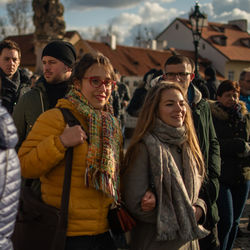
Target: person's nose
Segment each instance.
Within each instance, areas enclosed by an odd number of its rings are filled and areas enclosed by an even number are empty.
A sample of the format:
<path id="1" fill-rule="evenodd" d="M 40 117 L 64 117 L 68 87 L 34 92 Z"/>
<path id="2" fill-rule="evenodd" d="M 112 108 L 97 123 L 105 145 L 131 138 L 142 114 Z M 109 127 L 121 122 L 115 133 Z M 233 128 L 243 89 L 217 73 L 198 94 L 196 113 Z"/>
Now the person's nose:
<path id="1" fill-rule="evenodd" d="M 104 92 L 107 90 L 107 86 L 103 83 L 105 82 L 102 82 L 101 86 L 98 88 Z"/>
<path id="2" fill-rule="evenodd" d="M 43 68 L 44 72 L 48 71 L 50 67 L 49 64 L 45 63 L 44 65 L 43 63 Z"/>
<path id="3" fill-rule="evenodd" d="M 181 112 L 183 108 L 182 107 L 181 105 L 177 103 L 175 106 L 175 111 L 177 112 Z"/>

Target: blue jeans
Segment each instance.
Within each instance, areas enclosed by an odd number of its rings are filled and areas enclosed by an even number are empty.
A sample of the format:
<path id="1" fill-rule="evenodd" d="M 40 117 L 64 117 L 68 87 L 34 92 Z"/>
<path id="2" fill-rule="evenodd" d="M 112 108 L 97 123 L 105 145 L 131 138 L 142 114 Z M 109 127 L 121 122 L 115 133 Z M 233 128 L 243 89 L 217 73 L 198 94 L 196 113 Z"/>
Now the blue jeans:
<path id="1" fill-rule="evenodd" d="M 117 249 L 114 244 L 114 242 L 109 232 L 106 232 L 106 233 L 90 236 L 83 236 L 67 237 L 66 241 L 66 245 L 65 250 L 117 250 Z"/>
<path id="2" fill-rule="evenodd" d="M 241 184 L 232 186 L 230 185 L 220 184 L 220 188 L 219 195 L 217 202 L 219 213 L 220 219 L 218 223 L 218 235 L 220 243 L 220 250 L 232 250 L 234 242 L 236 237 L 241 216 L 244 209 L 245 203 L 247 199 L 250 186 L 250 181 L 247 181 Z"/>

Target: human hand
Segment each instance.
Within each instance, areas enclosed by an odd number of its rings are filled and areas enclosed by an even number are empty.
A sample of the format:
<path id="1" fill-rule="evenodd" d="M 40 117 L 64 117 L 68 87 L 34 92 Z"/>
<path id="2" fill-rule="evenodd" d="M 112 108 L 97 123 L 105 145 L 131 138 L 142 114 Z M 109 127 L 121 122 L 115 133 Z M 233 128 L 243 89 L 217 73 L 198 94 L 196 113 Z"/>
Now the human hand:
<path id="1" fill-rule="evenodd" d="M 124 100 L 122 104 L 123 107 L 127 107 L 129 102 Z"/>
<path id="2" fill-rule="evenodd" d="M 250 143 L 249 142 L 245 142 L 245 151 L 242 153 L 238 153 L 238 157 L 243 158 L 250 156 Z"/>
<path id="3" fill-rule="evenodd" d="M 192 206 L 195 214 L 196 221 L 198 222 L 202 216 L 203 214 L 203 209 L 202 211 L 201 207 L 197 206 Z"/>
<path id="4" fill-rule="evenodd" d="M 80 125 L 78 125 L 70 127 L 67 124 L 63 132 L 60 137 L 59 137 L 62 143 L 65 147 L 73 147 L 83 143 L 87 138 L 87 136 L 85 132 L 83 130 Z"/>
<path id="5" fill-rule="evenodd" d="M 148 212 L 153 210 L 155 208 L 156 204 L 156 198 L 153 192 L 149 191 L 147 191 L 144 195 L 141 201 L 141 208 L 144 212 Z"/>

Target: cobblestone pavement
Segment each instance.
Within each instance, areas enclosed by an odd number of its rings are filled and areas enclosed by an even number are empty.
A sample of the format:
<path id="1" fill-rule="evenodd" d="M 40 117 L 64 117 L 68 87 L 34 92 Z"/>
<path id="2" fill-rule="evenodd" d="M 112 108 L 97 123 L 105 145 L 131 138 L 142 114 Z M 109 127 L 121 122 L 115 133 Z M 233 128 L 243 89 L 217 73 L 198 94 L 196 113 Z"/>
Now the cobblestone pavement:
<path id="1" fill-rule="evenodd" d="M 247 230 L 247 226 L 249 221 L 250 211 L 250 194 L 249 197 L 246 203 L 244 211 L 240 222 L 240 226 L 239 226 L 241 230 L 244 234 L 243 233 L 243 237 L 236 238 L 236 239 L 233 250 L 250 250 L 250 231 Z"/>

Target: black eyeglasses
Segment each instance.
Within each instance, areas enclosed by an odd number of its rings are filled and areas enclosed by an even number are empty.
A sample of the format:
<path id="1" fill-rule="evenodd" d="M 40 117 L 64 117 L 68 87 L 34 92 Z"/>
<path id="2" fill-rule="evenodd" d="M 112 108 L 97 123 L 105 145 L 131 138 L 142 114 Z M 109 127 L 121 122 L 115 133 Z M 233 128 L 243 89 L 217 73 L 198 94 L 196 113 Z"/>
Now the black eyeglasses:
<path id="1" fill-rule="evenodd" d="M 169 73 L 165 73 L 165 78 L 168 79 L 173 79 L 177 78 L 182 79 L 186 79 L 188 75 L 193 74 L 190 72 L 167 72 Z"/>
<path id="2" fill-rule="evenodd" d="M 114 88 L 116 84 L 116 82 L 110 79 L 102 80 L 100 78 L 96 77 L 86 77 L 82 78 L 85 79 L 89 80 L 90 85 L 95 88 L 99 88 L 103 85 L 108 89 L 114 89 Z"/>

